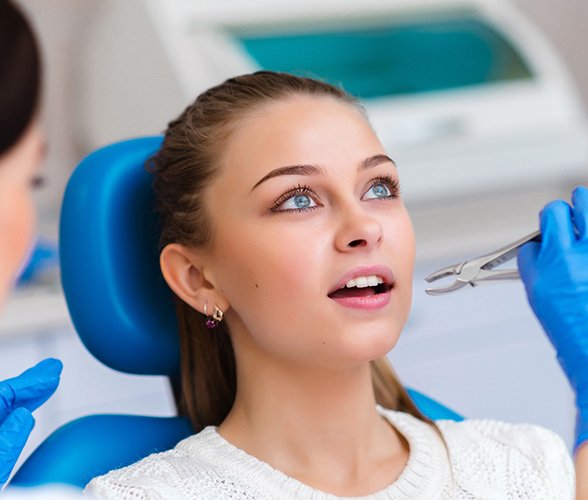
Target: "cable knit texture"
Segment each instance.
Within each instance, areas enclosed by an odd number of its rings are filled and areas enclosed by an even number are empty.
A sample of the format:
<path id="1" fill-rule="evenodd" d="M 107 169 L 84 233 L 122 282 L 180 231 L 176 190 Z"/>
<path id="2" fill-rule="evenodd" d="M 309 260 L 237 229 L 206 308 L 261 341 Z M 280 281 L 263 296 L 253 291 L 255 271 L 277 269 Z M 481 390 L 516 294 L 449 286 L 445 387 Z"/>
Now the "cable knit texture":
<path id="1" fill-rule="evenodd" d="M 229 443 L 212 426 L 182 441 L 172 450 L 151 455 L 132 465 L 93 479 L 84 490 L 99 499 L 199 499 L 280 500 L 297 499 L 330 500 L 345 498 L 381 500 L 386 499 L 486 499 L 570 500 L 574 498 L 574 473 L 571 458 L 561 438 L 549 430 L 533 425 L 518 425 L 488 420 L 436 421 L 446 443 L 430 426 L 408 414 L 389 410 L 378 407 L 378 411 L 407 439 L 410 449 L 408 462 L 399 477 L 385 489 L 360 497 L 340 497 L 314 489 L 284 474 Z"/>

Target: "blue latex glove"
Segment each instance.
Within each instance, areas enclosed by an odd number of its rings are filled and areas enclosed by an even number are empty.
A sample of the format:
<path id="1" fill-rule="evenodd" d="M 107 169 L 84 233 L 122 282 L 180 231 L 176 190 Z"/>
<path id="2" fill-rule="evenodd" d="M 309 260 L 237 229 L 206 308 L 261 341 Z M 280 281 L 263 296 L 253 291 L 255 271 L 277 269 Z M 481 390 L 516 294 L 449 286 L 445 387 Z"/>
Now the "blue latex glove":
<path id="1" fill-rule="evenodd" d="M 540 216 L 542 243 L 528 243 L 520 249 L 518 257 L 519 270 L 526 289 L 529 302 L 555 349 L 560 363 L 576 395 L 577 417 L 575 449 L 588 439 L 588 188 L 578 187 L 573 192 L 571 206 L 562 201 L 551 202 L 545 207 Z"/>
<path id="2" fill-rule="evenodd" d="M 16 377 L 0 382 L 0 488 L 6 482 L 23 448 L 34 425 L 34 419 L 31 413 L 49 399 L 58 386 L 63 363 L 56 359 L 50 358 L 39 363 Z"/>

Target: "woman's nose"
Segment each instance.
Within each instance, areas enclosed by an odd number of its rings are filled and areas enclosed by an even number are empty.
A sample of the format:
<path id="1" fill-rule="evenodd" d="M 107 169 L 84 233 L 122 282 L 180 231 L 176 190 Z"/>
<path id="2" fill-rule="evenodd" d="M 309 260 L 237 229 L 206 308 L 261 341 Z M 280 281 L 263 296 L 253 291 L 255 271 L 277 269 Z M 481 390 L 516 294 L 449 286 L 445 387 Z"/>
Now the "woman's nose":
<path id="1" fill-rule="evenodd" d="M 341 215 L 340 227 L 335 238 L 335 244 L 338 250 L 345 252 L 360 248 L 367 249 L 376 247 L 380 244 L 383 234 L 383 229 L 381 223 L 375 218 L 360 207 L 354 207 L 354 208 L 346 210 Z"/>

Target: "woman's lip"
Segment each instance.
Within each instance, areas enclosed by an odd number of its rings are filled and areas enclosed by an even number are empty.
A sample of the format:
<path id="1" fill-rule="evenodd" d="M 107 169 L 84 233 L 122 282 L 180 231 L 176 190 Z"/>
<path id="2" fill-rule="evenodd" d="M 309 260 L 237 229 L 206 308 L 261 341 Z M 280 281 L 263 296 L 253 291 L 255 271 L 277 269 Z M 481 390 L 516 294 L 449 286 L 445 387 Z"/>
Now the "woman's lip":
<path id="1" fill-rule="evenodd" d="M 354 268 L 342 276 L 339 280 L 337 284 L 328 294 L 331 294 L 336 291 L 345 286 L 347 282 L 358 277 L 374 275 L 382 277 L 386 285 L 394 285 L 394 276 L 390 268 L 384 265 L 370 265 L 368 266 L 362 266 Z"/>
<path id="2" fill-rule="evenodd" d="M 391 301 L 391 289 L 381 293 L 368 296 L 333 297 L 330 298 L 339 304 L 339 305 L 350 308 L 369 310 L 376 310 L 385 307 Z"/>

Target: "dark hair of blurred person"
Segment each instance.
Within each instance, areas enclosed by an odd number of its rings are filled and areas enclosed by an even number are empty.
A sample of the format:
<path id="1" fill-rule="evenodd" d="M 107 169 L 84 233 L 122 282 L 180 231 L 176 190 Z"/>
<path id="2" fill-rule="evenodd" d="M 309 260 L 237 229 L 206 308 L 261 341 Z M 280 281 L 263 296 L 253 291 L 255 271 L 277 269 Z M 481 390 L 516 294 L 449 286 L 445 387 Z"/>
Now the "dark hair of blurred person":
<path id="1" fill-rule="evenodd" d="M 31 189 L 39 184 L 39 170 L 44 154 L 44 139 L 38 123 L 41 81 L 41 65 L 39 49 L 35 37 L 28 21 L 16 4 L 7 0 L 0 0 L 0 306 L 4 300 L 32 243 L 36 224 L 36 216 Z"/>
<path id="2" fill-rule="evenodd" d="M 26 19 L 13 3 L 7 0 L 0 0 L 0 156 L 18 141 L 36 113 L 38 107 L 41 78 L 41 68 L 39 51 L 35 37 Z"/>

